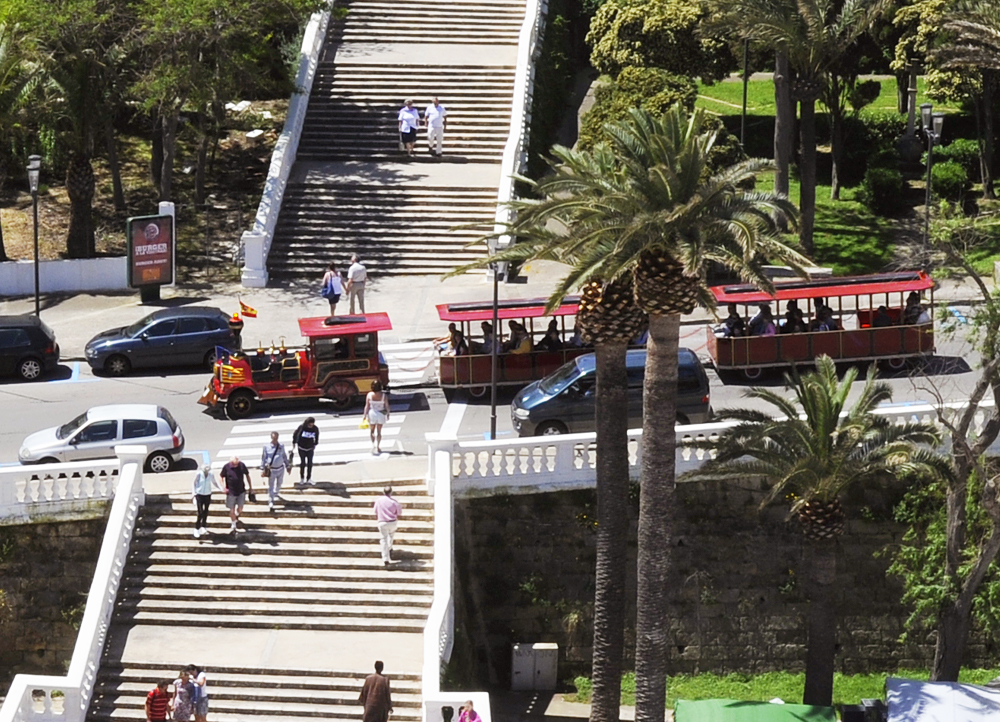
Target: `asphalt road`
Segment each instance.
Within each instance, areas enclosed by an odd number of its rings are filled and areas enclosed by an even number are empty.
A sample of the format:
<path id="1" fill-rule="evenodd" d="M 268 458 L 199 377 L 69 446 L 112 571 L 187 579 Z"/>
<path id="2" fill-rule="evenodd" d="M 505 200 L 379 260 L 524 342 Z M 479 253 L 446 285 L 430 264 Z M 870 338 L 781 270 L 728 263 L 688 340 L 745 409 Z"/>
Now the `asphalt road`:
<path id="1" fill-rule="evenodd" d="M 0 382 L 0 465 L 17 464 L 17 450 L 27 433 L 66 422 L 91 406 L 112 403 L 156 403 L 167 407 L 183 428 L 187 442 L 185 467 L 193 470 L 204 460 L 221 463 L 233 453 L 256 462 L 269 429 L 277 429 L 285 441 L 290 443 L 291 431 L 307 414 L 317 417 L 327 448 L 316 455 L 331 464 L 349 463 L 371 454 L 366 431 L 359 429 L 361 405 L 339 414 L 323 403 L 282 402 L 261 405 L 252 418 L 238 422 L 208 413 L 197 401 L 209 376 L 203 369 L 137 372 L 121 379 L 94 374 L 85 362 L 68 361 L 48 380 L 29 384 L 5 379 Z M 442 391 L 430 383 L 434 372 L 432 363 L 421 386 L 397 391 L 383 449 L 393 455 L 425 453 L 425 433 L 441 431 L 443 423 L 457 431 L 461 439 L 488 439 L 491 419 L 489 397 L 455 406 L 450 415 Z M 975 356 L 961 336 L 966 327 L 958 323 L 959 334 L 953 338 L 939 331 L 937 335 L 938 355 L 921 367 L 893 374 L 882 374 L 893 389 L 895 404 L 933 402 L 937 396 L 948 402 L 967 398 L 975 380 Z M 709 368 L 713 408 L 751 404 L 742 397 L 749 385 L 722 382 Z M 513 438 L 509 408 L 512 390 L 502 391 L 497 412 L 498 438 Z M 704 357 L 705 326 L 682 327 L 682 343 Z M 780 374 L 758 383 L 781 387 Z M 854 395 L 860 392 L 860 384 L 855 385 Z"/>

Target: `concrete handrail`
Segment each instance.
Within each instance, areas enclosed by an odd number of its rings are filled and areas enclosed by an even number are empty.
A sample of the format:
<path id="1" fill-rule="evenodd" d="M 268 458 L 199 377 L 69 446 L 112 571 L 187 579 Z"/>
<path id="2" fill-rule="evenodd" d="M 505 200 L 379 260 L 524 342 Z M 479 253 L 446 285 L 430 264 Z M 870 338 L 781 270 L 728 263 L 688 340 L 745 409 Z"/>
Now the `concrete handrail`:
<path id="1" fill-rule="evenodd" d="M 295 160 L 312 88 L 325 38 L 330 16 L 331 0 L 328 9 L 313 14 L 304 32 L 294 93 L 291 98 L 283 130 L 275 146 L 257 213 L 252 230 L 244 232 L 242 239 L 244 251 L 244 265 L 242 273 L 242 284 L 246 287 L 264 287 L 267 283 L 267 260 L 291 170 Z"/>
<path id="2" fill-rule="evenodd" d="M 441 666 L 450 659 L 454 641 L 453 562 L 453 508 L 451 490 L 451 475 L 449 465 L 452 454 L 453 439 L 447 439 L 435 434 L 428 434 L 429 454 L 434 460 L 430 462 L 435 471 L 435 477 L 428 480 L 428 486 L 432 491 L 434 499 L 434 594 L 424 633 L 423 681 L 422 688 L 424 697 L 439 695 Z"/>
<path id="3" fill-rule="evenodd" d="M 114 496 L 115 477 L 119 472 L 120 461 L 116 458 L 102 460 L 44 465 L 16 466 L 0 469 L 0 523 L 27 523 L 37 516 L 53 517 L 79 513 L 93 507 L 95 502 L 102 505 Z"/>
<path id="4" fill-rule="evenodd" d="M 494 231 L 498 237 L 493 248 L 505 248 L 513 242 L 512 236 L 503 232 L 513 217 L 507 204 L 514 198 L 514 175 L 522 173 L 527 159 L 528 130 L 531 119 L 530 114 L 534 85 L 535 61 L 540 50 L 539 42 L 547 8 L 546 0 L 527 0 L 524 19 L 519 35 L 512 104 L 510 129 L 502 158 Z"/>
<path id="5" fill-rule="evenodd" d="M 117 487 L 79 632 L 67 675 L 63 677 L 35 675 L 16 675 L 0 712 L 0 722 L 84 722 L 94 689 L 119 587 L 125 571 L 127 557 L 139 511 L 144 501 L 143 484 L 143 466 L 147 453 L 146 446 L 118 446 L 116 450 L 120 467 Z"/>

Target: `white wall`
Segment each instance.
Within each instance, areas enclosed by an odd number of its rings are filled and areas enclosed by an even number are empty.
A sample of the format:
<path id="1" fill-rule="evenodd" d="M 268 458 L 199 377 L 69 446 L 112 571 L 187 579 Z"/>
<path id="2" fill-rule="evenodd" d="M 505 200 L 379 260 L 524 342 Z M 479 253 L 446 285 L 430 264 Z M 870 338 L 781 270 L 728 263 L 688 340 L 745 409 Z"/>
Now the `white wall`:
<path id="1" fill-rule="evenodd" d="M 39 265 L 39 293 L 110 291 L 127 289 L 127 258 L 123 256 L 106 258 L 41 261 Z M 34 263 L 30 261 L 9 261 L 0 263 L 0 297 L 13 296 L 26 296 L 34 294 Z"/>

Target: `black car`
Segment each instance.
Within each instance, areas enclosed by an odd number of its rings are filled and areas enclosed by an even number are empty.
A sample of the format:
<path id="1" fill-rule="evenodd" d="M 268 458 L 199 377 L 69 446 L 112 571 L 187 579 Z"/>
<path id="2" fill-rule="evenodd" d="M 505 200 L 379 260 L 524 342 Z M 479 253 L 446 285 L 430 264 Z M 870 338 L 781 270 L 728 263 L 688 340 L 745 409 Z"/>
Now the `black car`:
<path id="1" fill-rule="evenodd" d="M 45 372 L 55 370 L 59 360 L 59 349 L 53 330 L 38 318 L 31 315 L 0 316 L 0 376 L 15 375 L 26 381 L 38 380 Z"/>
<path id="2" fill-rule="evenodd" d="M 236 349 L 236 339 L 228 324 L 228 316 L 218 308 L 193 306 L 158 310 L 129 326 L 112 329 L 99 334 L 89 341 L 85 348 L 86 359 L 92 368 L 117 376 L 125 374 L 134 368 L 173 366 L 203 366 L 211 369 L 216 359 L 216 347 L 221 346 L 231 351 Z"/>

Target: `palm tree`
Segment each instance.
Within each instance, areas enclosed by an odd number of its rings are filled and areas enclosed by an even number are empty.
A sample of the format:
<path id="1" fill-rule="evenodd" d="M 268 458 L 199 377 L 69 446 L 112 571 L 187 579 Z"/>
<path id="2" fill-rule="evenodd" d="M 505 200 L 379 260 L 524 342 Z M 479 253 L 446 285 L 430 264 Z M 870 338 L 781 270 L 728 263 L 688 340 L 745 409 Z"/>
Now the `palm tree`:
<path id="1" fill-rule="evenodd" d="M 712 262 L 731 269 L 746 280 L 771 289 L 761 264 L 784 261 L 799 271 L 807 260 L 783 243 L 776 223 L 795 217 L 794 207 L 781 195 L 748 191 L 756 173 L 774 169 L 769 161 L 754 158 L 712 173 L 708 160 L 718 131 L 705 130 L 702 111 L 689 114 L 680 104 L 658 118 L 636 108 L 625 121 L 606 125 L 607 143 L 583 152 L 555 146 L 552 172 L 538 182 L 525 179 L 539 198 L 513 202 L 517 217 L 506 230 L 523 241 L 478 264 L 543 257 L 570 261 L 570 270 L 549 299 L 553 306 L 572 289 L 598 279 L 632 280 L 636 305 L 650 316 L 645 379 L 640 500 L 636 660 L 638 721 L 663 719 L 665 708 L 667 610 L 675 473 L 675 424 L 680 314 L 692 311 L 698 302 L 713 306 L 706 282 L 707 269 Z"/>
<path id="2" fill-rule="evenodd" d="M 859 36 L 869 30 L 887 5 L 886 0 L 792 0 L 716 0 L 723 22 L 733 23 L 750 39 L 773 47 L 787 58 L 792 74 L 789 83 L 790 96 L 800 104 L 800 153 L 799 164 L 800 186 L 800 241 L 807 254 L 813 251 L 813 232 L 815 216 L 816 160 L 815 104 L 826 88 L 828 71 L 848 50 Z"/>
<path id="3" fill-rule="evenodd" d="M 18 114 L 26 108 L 32 90 L 37 80 L 37 74 L 24 61 L 22 51 L 18 44 L 20 37 L 17 25 L 0 18 L 0 128 L 5 136 L 9 139 L 6 147 L 0 149 L 0 194 L 2 194 L 7 181 L 8 173 L 7 165 L 12 143 L 9 138 L 13 135 Z M 5 250 L 2 225 L 0 225 L 0 262 L 9 260 Z"/>
<path id="4" fill-rule="evenodd" d="M 685 477 L 708 479 L 764 478 L 771 488 L 762 505 L 790 498 L 790 513 L 797 517 L 801 532 L 810 548 L 807 591 L 809 602 L 805 689 L 803 697 L 806 704 L 831 706 L 835 658 L 836 620 L 831 591 L 836 571 L 837 540 L 844 530 L 845 512 L 840 499 L 848 488 L 857 484 L 870 484 L 919 473 L 949 473 L 946 459 L 925 447 L 938 445 L 941 437 L 934 425 L 915 421 L 896 426 L 890 419 L 873 413 L 879 404 L 891 401 L 892 393 L 888 384 L 878 381 L 873 366 L 858 399 L 848 410 L 847 400 L 859 371 L 852 367 L 839 382 L 833 359 L 823 355 L 816 360 L 816 372 L 785 379 L 795 396 L 794 401 L 771 389 L 753 387 L 746 396 L 777 408 L 778 416 L 754 409 L 732 409 L 721 412 L 718 419 L 738 422 L 715 439 L 698 445 L 716 451 L 716 457 Z"/>

